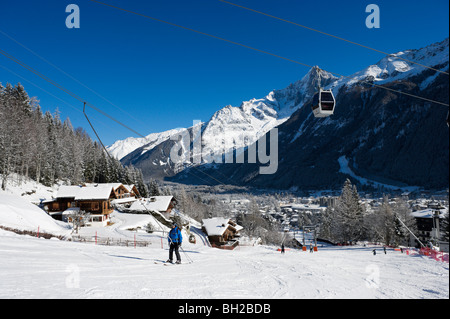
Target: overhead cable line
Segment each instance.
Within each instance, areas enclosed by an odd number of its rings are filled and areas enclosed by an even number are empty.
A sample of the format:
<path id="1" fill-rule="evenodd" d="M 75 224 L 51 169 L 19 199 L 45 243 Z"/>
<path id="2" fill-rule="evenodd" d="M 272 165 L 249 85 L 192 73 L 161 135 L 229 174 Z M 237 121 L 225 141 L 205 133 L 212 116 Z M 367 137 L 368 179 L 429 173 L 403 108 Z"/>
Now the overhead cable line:
<path id="1" fill-rule="evenodd" d="M 24 63 L 6 52 L 0 48 L 0 53 L 9 59 L 23 67 L 46 81 L 72 97 L 83 103 L 87 103 L 85 105 L 95 110 L 101 114 L 105 116 L 127 129 L 141 137 L 146 137 L 125 124 L 115 118 L 92 104 L 86 101 L 82 98 L 76 94 L 67 89 L 58 83 L 52 80 L 46 76 Z"/>
<path id="2" fill-rule="evenodd" d="M 0 53 L 9 59 L 23 67 L 39 77 L 43 79 L 47 82 L 51 84 L 72 97 L 83 103 L 83 113 L 96 136 L 103 149 L 106 151 L 107 155 L 111 158 L 106 148 L 97 132 L 94 127 L 92 123 L 89 119 L 86 113 L 86 106 L 90 107 L 103 115 L 107 117 L 131 131 L 139 136 L 144 137 L 144 136 L 116 119 L 105 112 L 99 109 L 90 103 L 86 101 L 76 94 L 65 88 L 56 82 L 52 80 L 26 64 L 12 56 L 0 48 Z M 220 184 L 225 185 L 225 184 L 214 177 L 200 170 L 195 167 L 190 167 L 195 170 L 205 175 L 214 180 Z M 79 111 L 80 110 L 72 106 L 70 106 Z M 197 176 L 199 178 L 205 181 L 205 180 Z"/>
<path id="3" fill-rule="evenodd" d="M 331 37 L 353 44 L 373 51 L 402 60 L 409 63 L 418 65 L 446 75 L 450 75 L 449 73 L 435 68 L 430 67 L 426 65 L 392 54 L 361 44 L 329 33 L 324 32 L 304 25 L 291 21 L 269 14 L 250 8 L 240 5 L 224 0 L 218 0 L 218 1 L 237 7 L 256 13 L 275 19 L 309 30 Z"/>
<path id="4" fill-rule="evenodd" d="M 43 61 L 51 66 L 71 79 L 87 89 L 96 95 L 116 108 L 129 116 L 134 120 L 138 121 L 144 124 L 144 123 L 130 114 L 129 113 L 107 99 L 100 94 L 89 87 L 60 68 L 46 59 L 35 52 L 14 38 L 8 34 L 1 30 L 0 29 L 0 33 L 28 51 Z"/>
<path id="5" fill-rule="evenodd" d="M 19 78 L 27 82 L 46 93 L 56 99 L 66 104 L 70 107 L 79 112 L 83 112 L 82 111 L 66 101 L 55 95 L 44 89 L 33 82 L 27 79 L 13 71 L 6 67 L 2 65 L 0 65 L 0 67 L 14 75 Z"/>
<path id="6" fill-rule="evenodd" d="M 255 51 L 279 58 L 290 62 L 304 66 L 309 68 L 313 68 L 313 66 L 285 57 L 263 50 L 259 49 L 240 43 L 197 30 L 187 27 L 153 17 L 140 13 L 95 0 L 90 0 L 90 1 L 119 10 L 153 20 L 180 28 L 213 38 L 230 43 L 249 49 Z M 433 100 L 412 94 L 393 89 L 364 80 L 358 80 L 359 82 L 367 84 L 371 86 L 383 89 L 400 94 L 412 97 L 423 100 L 429 102 L 449 107 L 449 104 L 438 101 Z M 334 72 L 327 72 L 333 75 L 345 78 L 351 78 L 351 76 L 344 75 Z"/>

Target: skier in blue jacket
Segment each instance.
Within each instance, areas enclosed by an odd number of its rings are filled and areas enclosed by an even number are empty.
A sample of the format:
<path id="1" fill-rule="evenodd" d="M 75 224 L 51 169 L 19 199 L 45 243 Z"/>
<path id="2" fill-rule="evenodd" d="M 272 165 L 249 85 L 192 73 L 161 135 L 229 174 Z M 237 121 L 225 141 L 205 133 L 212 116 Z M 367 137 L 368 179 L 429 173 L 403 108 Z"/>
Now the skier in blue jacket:
<path id="1" fill-rule="evenodd" d="M 169 258 L 167 262 L 173 263 L 173 252 L 175 251 L 176 256 L 177 260 L 176 263 L 179 264 L 181 263 L 181 259 L 179 251 L 179 247 L 181 246 L 182 242 L 182 236 L 181 232 L 176 223 L 174 223 L 170 232 L 169 231 L 168 241 L 170 246 L 169 251 Z"/>

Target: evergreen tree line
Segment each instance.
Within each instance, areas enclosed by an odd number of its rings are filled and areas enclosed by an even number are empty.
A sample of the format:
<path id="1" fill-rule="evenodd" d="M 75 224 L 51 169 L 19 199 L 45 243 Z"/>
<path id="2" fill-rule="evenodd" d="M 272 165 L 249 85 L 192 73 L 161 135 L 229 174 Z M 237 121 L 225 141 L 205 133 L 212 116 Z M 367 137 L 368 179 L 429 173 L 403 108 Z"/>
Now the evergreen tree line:
<path id="1" fill-rule="evenodd" d="M 135 184 L 142 196 L 147 196 L 147 189 L 143 181 L 142 171 L 131 166 L 125 168 L 119 161 L 108 156 L 102 146 L 92 140 L 82 128 L 73 128 L 69 118 L 62 122 L 58 110 L 53 114 L 49 111 L 43 113 L 37 99 L 29 97 L 24 88 L 20 83 L 14 86 L 8 83 L 5 87 L 0 84 L 0 165 L 1 185 L 2 189 L 6 188 L 8 177 L 14 173 L 30 178 L 47 186 L 53 185 L 57 182 L 75 185 L 83 183 L 107 183 L 118 182 L 126 184 Z"/>
<path id="2" fill-rule="evenodd" d="M 408 204 L 402 199 L 397 199 L 391 202 L 387 196 L 384 197 L 381 205 L 374 209 L 367 211 L 361 203 L 356 187 L 347 179 L 342 189 L 342 192 L 334 208 L 328 207 L 322 219 L 320 230 L 320 237 L 336 243 L 354 243 L 365 240 L 371 242 L 383 243 L 385 245 L 397 246 L 401 244 L 409 244 L 410 232 L 402 225 L 402 221 L 412 232 L 417 233 L 417 225 L 415 219 L 410 214 L 410 209 Z"/>

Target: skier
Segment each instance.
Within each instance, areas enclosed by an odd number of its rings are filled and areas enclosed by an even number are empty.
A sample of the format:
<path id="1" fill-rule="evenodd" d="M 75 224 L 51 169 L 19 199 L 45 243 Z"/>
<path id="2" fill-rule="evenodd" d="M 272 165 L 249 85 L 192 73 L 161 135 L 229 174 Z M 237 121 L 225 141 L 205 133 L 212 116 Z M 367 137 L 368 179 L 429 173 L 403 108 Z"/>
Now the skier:
<path id="1" fill-rule="evenodd" d="M 376 255 L 376 249 L 373 249 L 373 255 Z"/>
<path id="2" fill-rule="evenodd" d="M 388 253 L 386 251 L 386 247 L 384 245 L 383 250 L 384 248 L 384 254 Z"/>
<path id="3" fill-rule="evenodd" d="M 174 223 L 170 232 L 169 233 L 168 240 L 170 245 L 169 254 L 169 259 L 166 261 L 172 263 L 173 261 L 173 253 L 175 250 L 175 254 L 177 259 L 176 263 L 181 265 L 181 259 L 179 251 L 179 247 L 181 246 L 182 242 L 182 236 L 181 232 L 176 223 Z"/>
<path id="4" fill-rule="evenodd" d="M 281 248 L 281 254 L 284 254 L 285 252 L 285 248 L 284 243 L 282 243 Z"/>

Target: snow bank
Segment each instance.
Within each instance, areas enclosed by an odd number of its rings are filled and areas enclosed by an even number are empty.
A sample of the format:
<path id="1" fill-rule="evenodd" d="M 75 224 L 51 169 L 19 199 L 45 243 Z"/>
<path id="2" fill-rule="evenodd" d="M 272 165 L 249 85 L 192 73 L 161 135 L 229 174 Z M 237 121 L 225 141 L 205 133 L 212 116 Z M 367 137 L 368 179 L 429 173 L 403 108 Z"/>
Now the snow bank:
<path id="1" fill-rule="evenodd" d="M 0 190 L 0 226 L 2 226 L 20 230 L 24 230 L 37 232 L 39 227 L 39 231 L 49 233 L 61 235 L 67 233 L 69 229 L 65 224 L 55 220 L 44 211 L 35 205 L 16 195 L 8 194 Z"/>

